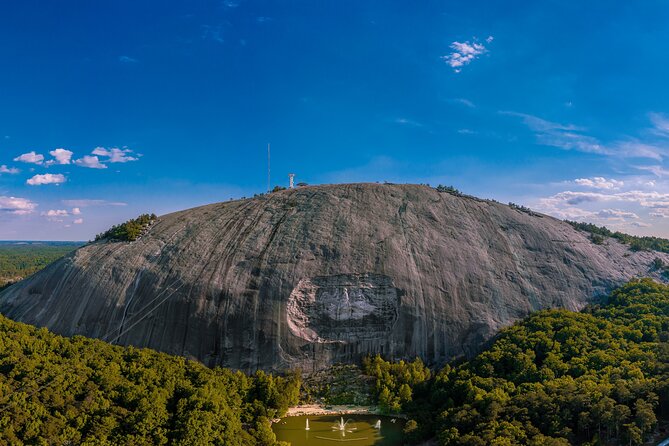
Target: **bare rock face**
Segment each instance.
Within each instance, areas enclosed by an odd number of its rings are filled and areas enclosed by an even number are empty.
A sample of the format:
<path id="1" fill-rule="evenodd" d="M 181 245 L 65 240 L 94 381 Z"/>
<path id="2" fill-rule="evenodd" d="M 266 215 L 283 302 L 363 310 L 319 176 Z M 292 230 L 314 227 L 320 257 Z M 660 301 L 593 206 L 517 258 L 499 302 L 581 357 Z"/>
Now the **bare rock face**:
<path id="1" fill-rule="evenodd" d="M 501 328 L 539 309 L 560 307 L 577 310 L 633 277 L 658 275 L 650 267 L 656 256 L 669 263 L 668 255 L 633 251 L 611 239 L 598 246 L 568 224 L 547 216 L 532 214 L 494 202 L 442 193 L 426 186 L 404 185 L 353 184 L 297 188 L 250 199 L 209 205 L 163 216 L 136 242 L 95 242 L 0 293 L 0 312 L 16 320 L 42 326 L 64 335 L 81 334 L 123 344 L 147 347 L 200 360 L 210 366 L 218 365 L 247 370 L 298 367 L 309 371 L 336 362 L 357 361 L 362 355 L 379 353 L 390 358 L 422 357 L 427 363 L 440 364 L 456 356 L 470 355 Z"/>

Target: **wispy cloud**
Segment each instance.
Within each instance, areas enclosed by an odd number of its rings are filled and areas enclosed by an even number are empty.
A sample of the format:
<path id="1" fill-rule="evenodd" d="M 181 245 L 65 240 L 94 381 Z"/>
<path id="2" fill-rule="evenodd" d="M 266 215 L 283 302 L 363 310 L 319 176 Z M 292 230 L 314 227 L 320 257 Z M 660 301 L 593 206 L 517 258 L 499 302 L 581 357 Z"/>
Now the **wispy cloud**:
<path id="1" fill-rule="evenodd" d="M 467 99 L 463 98 L 456 98 L 449 100 L 449 101 L 456 104 L 462 105 L 469 108 L 476 108 L 476 105 L 471 101 Z"/>
<path id="2" fill-rule="evenodd" d="M 60 201 L 64 204 L 69 207 L 81 208 L 99 206 L 125 206 L 128 204 L 123 202 L 119 202 L 109 201 L 101 199 L 68 199 Z"/>
<path id="3" fill-rule="evenodd" d="M 441 57 L 456 73 L 459 73 L 463 67 L 469 64 L 480 56 L 488 51 L 486 47 L 475 38 L 472 42 L 468 41 L 462 42 L 455 41 L 449 46 L 453 51 L 449 54 Z M 491 43 L 494 37 L 490 36 L 485 39 L 486 43 Z"/>
<path id="4" fill-rule="evenodd" d="M 223 27 L 220 25 L 211 26 L 213 25 L 201 25 L 202 32 L 201 36 L 203 40 L 210 40 L 214 41 L 218 43 L 224 43 L 223 32 Z"/>
<path id="5" fill-rule="evenodd" d="M 84 219 L 82 218 L 76 218 L 78 219 L 74 219 L 73 222 L 75 224 L 82 224 L 84 223 Z"/>
<path id="6" fill-rule="evenodd" d="M 9 167 L 5 165 L 0 165 L 0 174 L 6 173 L 7 174 L 17 174 L 21 171 L 17 168 L 11 167 Z"/>
<path id="7" fill-rule="evenodd" d="M 669 136 L 669 118 L 662 114 L 653 112 L 654 113 L 649 113 L 649 117 L 653 126 L 653 132 L 661 136 Z"/>
<path id="8" fill-rule="evenodd" d="M 38 205 L 34 202 L 28 199 L 24 198 L 15 197 L 7 196 L 0 196 L 0 213 L 6 213 L 18 215 L 24 215 L 28 214 L 33 213 Z"/>
<path id="9" fill-rule="evenodd" d="M 44 160 L 44 156 L 35 152 L 34 150 L 30 152 L 26 153 L 20 155 L 13 160 L 16 162 L 20 162 L 36 164 L 42 164 Z"/>
<path id="10" fill-rule="evenodd" d="M 125 55 L 121 55 L 118 59 L 121 63 L 131 64 L 138 63 L 138 60 L 134 58 Z"/>
<path id="11" fill-rule="evenodd" d="M 405 118 L 398 118 L 393 121 L 397 124 L 405 126 L 416 127 L 423 127 L 423 124 L 414 120 L 409 119 Z"/>
<path id="12" fill-rule="evenodd" d="M 658 177 L 664 177 L 669 176 L 669 170 L 668 170 L 663 167 L 659 165 L 652 165 L 648 166 L 633 166 L 637 169 L 651 172 L 652 173 Z"/>
<path id="13" fill-rule="evenodd" d="M 41 185 L 54 184 L 58 185 L 66 182 L 66 177 L 61 174 L 39 174 L 35 175 L 26 181 L 26 184 L 33 186 Z"/>
<path id="14" fill-rule="evenodd" d="M 564 124 L 550 121 L 528 114 L 509 111 L 499 111 L 503 115 L 519 117 L 527 127 L 535 133 L 538 144 L 555 147 L 565 150 L 574 150 L 582 152 L 627 158 L 644 158 L 662 160 L 666 150 L 659 146 L 632 138 L 614 141 L 608 144 L 602 143 L 599 139 L 585 133 L 587 129 L 571 124 Z"/>

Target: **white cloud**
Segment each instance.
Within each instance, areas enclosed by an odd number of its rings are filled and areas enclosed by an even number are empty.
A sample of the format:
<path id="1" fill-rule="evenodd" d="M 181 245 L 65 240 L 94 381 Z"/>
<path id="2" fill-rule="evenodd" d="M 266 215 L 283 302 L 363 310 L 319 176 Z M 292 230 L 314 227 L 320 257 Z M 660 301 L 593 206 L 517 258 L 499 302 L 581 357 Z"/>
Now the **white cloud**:
<path id="1" fill-rule="evenodd" d="M 20 215 L 24 215 L 28 214 L 33 213 L 38 204 L 33 202 L 28 199 L 15 197 L 0 196 L 0 212 L 13 214 Z"/>
<path id="2" fill-rule="evenodd" d="M 64 217 L 69 215 L 68 211 L 66 210 L 49 210 L 41 213 L 42 216 L 53 217 Z"/>
<path id="3" fill-rule="evenodd" d="M 97 147 L 92 151 L 92 155 L 96 155 L 105 157 L 109 158 L 103 162 L 118 163 L 123 163 L 131 161 L 137 161 L 139 158 L 128 155 L 134 152 L 129 149 L 120 149 L 116 147 L 111 148 L 107 149 L 103 147 Z"/>
<path id="4" fill-rule="evenodd" d="M 74 222 L 72 223 L 77 224 L 82 224 L 84 223 L 84 219 L 82 218 L 78 218 L 72 221 Z"/>
<path id="5" fill-rule="evenodd" d="M 77 166 L 96 169 L 106 169 L 107 167 L 106 165 L 102 164 L 97 156 L 92 156 L 86 155 L 81 158 L 74 161 Z"/>
<path id="6" fill-rule="evenodd" d="M 64 217 L 70 216 L 69 215 L 69 213 L 65 210 L 49 210 L 41 213 L 41 216 L 47 217 L 47 220 L 54 222 L 62 222 Z"/>
<path id="7" fill-rule="evenodd" d="M 15 158 L 14 157 L 14 161 L 27 163 L 38 164 L 42 164 L 43 160 L 44 160 L 44 156 L 40 154 L 38 154 L 34 151 L 30 151 L 32 152 L 25 153 Z"/>
<path id="8" fill-rule="evenodd" d="M 605 221 L 621 229 L 628 227 L 630 221 L 644 222 L 640 224 L 633 223 L 635 227 L 645 227 L 645 220 L 645 216 L 657 218 L 669 218 L 669 194 L 655 191 L 646 191 L 634 190 L 618 192 L 613 189 L 601 189 L 596 192 L 563 191 L 546 198 L 539 199 L 536 209 L 557 217 L 575 220 Z M 614 202 L 625 209 L 610 207 Z"/>
<path id="9" fill-rule="evenodd" d="M 64 165 L 70 164 L 73 153 L 72 151 L 61 148 L 54 149 L 48 153 L 55 159 L 47 161 L 47 165 L 55 164 Z"/>
<path id="10" fill-rule="evenodd" d="M 474 60 L 487 51 L 486 47 L 482 44 L 478 43 L 475 38 L 473 42 L 468 41 L 464 42 L 459 42 L 455 41 L 449 46 L 453 51 L 449 54 L 445 56 L 441 56 L 443 60 L 458 73 L 461 71 L 462 67 L 469 64 Z M 487 43 L 491 43 L 494 37 L 490 36 L 486 39 Z"/>
<path id="11" fill-rule="evenodd" d="M 669 205 L 669 194 L 652 191 L 648 192 L 634 190 L 608 194 L 600 192 L 589 192 L 567 191 L 560 192 L 549 198 L 552 200 L 561 201 L 571 205 L 576 205 L 589 202 L 610 202 L 614 201 L 636 203 L 641 206 L 646 207 L 656 207 Z"/>
<path id="12" fill-rule="evenodd" d="M 60 184 L 65 182 L 66 180 L 65 176 L 61 174 L 40 174 L 34 176 L 26 181 L 26 184 L 33 186 L 37 185 L 54 184 Z"/>
<path id="13" fill-rule="evenodd" d="M 618 189 L 624 186 L 624 182 L 613 179 L 607 179 L 603 177 L 594 177 L 590 178 L 583 178 L 575 179 L 574 181 L 577 185 L 598 189 Z"/>
<path id="14" fill-rule="evenodd" d="M 13 168 L 8 167 L 5 165 L 0 165 L 0 174 L 6 173 L 9 174 L 17 174 L 21 171 L 17 168 Z"/>
<path id="15" fill-rule="evenodd" d="M 81 213 L 81 211 L 79 207 L 74 207 L 72 210 L 72 215 L 80 215 Z"/>

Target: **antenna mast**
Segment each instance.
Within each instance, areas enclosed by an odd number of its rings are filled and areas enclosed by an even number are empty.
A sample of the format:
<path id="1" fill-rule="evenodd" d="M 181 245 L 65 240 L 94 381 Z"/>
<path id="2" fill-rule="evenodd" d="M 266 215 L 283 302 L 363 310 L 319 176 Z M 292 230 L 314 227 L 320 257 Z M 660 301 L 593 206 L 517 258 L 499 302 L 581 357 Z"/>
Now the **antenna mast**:
<path id="1" fill-rule="evenodd" d="M 267 158 L 268 162 L 267 171 L 267 192 L 270 192 L 270 164 L 270 145 L 268 142 L 267 149 Z"/>

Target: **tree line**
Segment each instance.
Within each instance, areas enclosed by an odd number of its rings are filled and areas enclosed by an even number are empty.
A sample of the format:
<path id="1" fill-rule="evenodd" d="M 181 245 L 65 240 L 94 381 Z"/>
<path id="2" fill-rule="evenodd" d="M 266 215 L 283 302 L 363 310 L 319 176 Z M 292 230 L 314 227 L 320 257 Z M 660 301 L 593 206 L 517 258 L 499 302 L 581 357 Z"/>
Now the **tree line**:
<path id="1" fill-rule="evenodd" d="M 591 223 L 579 222 L 564 220 L 576 229 L 589 233 L 591 241 L 596 244 L 602 244 L 608 238 L 613 238 L 624 244 L 628 245 L 634 251 L 656 251 L 669 253 L 669 239 L 662 238 L 651 236 L 647 236 L 639 237 L 617 231 L 612 231 L 604 226 L 598 226 Z"/>

